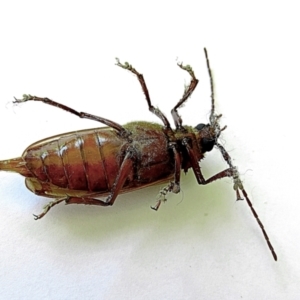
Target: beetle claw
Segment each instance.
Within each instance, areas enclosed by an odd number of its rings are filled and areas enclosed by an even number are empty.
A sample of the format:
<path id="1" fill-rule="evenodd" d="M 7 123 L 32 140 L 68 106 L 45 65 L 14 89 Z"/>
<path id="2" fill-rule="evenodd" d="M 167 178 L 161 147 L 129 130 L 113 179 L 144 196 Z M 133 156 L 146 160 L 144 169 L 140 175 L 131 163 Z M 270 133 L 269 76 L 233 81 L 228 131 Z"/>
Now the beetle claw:
<path id="1" fill-rule="evenodd" d="M 44 207 L 44 211 L 40 214 L 36 215 L 37 214 L 33 214 L 34 218 L 34 220 L 38 220 L 42 218 L 50 209 L 50 207 Z"/>
<path id="2" fill-rule="evenodd" d="M 181 63 L 177 63 L 177 64 L 180 68 L 189 72 L 192 71 L 192 67 L 189 65 L 183 65 L 182 61 Z"/>
<path id="3" fill-rule="evenodd" d="M 118 66 L 124 69 L 131 70 L 133 70 L 132 64 L 131 66 L 128 62 L 125 62 L 123 65 L 120 61 L 119 58 L 116 58 L 117 63 L 115 64 Z"/>
<path id="4" fill-rule="evenodd" d="M 34 220 L 37 220 L 41 218 L 41 215 L 39 215 L 33 214 L 34 218 Z"/>
<path id="5" fill-rule="evenodd" d="M 119 67 L 123 68 L 124 69 L 130 69 L 131 67 L 131 65 L 127 62 L 126 62 L 123 64 L 121 63 L 119 58 L 116 57 L 116 61 L 117 61 L 116 65 Z"/>
<path id="6" fill-rule="evenodd" d="M 69 198 L 67 197 L 68 198 L 64 198 L 53 200 L 55 201 L 50 201 L 48 204 L 43 207 L 43 212 L 41 214 L 37 215 L 33 214 L 34 218 L 34 220 L 36 220 L 40 219 L 48 213 L 51 208 L 57 204 L 62 203 L 60 202 L 65 201 Z"/>
<path id="7" fill-rule="evenodd" d="M 154 206 L 150 206 L 150 208 L 156 211 L 157 211 L 160 206 L 162 201 L 164 201 L 165 203 L 166 199 L 162 199 L 164 200 L 158 200 L 156 205 Z"/>
<path id="8" fill-rule="evenodd" d="M 244 200 L 243 196 L 242 198 L 241 196 L 238 189 L 236 191 L 237 201 Z"/>
<path id="9" fill-rule="evenodd" d="M 14 96 L 15 101 L 12 102 L 14 103 L 22 103 L 27 101 L 32 100 L 33 96 L 29 94 L 23 94 L 23 98 L 22 99 L 18 99 L 15 97 Z"/>

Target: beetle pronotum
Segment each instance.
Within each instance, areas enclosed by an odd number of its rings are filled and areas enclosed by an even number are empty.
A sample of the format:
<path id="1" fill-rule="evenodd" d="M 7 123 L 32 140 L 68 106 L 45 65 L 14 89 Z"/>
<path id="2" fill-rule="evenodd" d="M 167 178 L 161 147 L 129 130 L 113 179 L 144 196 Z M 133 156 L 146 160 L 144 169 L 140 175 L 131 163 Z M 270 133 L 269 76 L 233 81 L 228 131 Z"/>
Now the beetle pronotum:
<path id="1" fill-rule="evenodd" d="M 28 95 L 24 95 L 23 99 L 15 99 L 14 103 L 20 103 L 30 101 L 39 101 L 67 111 L 80 117 L 90 119 L 106 125 L 107 127 L 82 130 L 58 135 L 37 142 L 29 146 L 23 153 L 21 157 L 0 161 L 0 170 L 16 172 L 26 177 L 25 181 L 27 188 L 36 194 L 55 199 L 46 205 L 43 212 L 38 215 L 34 215 L 35 219 L 40 219 L 54 206 L 58 203 L 109 206 L 113 204 L 119 194 L 162 182 L 170 182 L 159 192 L 157 204 L 152 209 L 157 210 L 168 192 L 178 193 L 180 189 L 180 177 L 181 169 L 186 172 L 191 168 L 199 184 L 204 185 L 225 177 L 232 177 L 237 200 L 242 200 L 241 193 L 246 200 L 262 232 L 274 259 L 277 260 L 277 256 L 262 223 L 253 207 L 240 179 L 237 169 L 233 164 L 230 155 L 218 141 L 220 134 L 226 127 L 221 128 L 219 124 L 220 115 L 215 114 L 215 106 L 213 81 L 207 52 L 204 48 L 211 89 L 211 110 L 208 124 L 199 124 L 194 128 L 182 125 L 182 120 L 177 111 L 187 100 L 192 94 L 198 83 L 193 71 L 189 65 L 177 64 L 181 69 L 189 73 L 192 82 L 185 89 L 182 97 L 171 111 L 176 129 L 172 129 L 168 120 L 160 110 L 152 105 L 148 90 L 143 75 L 127 63 L 123 64 L 117 59 L 116 65 L 131 72 L 137 76 L 147 101 L 149 110 L 159 118 L 164 125 L 147 122 L 132 122 L 123 126 L 110 120 L 83 112 L 79 112 L 69 107 L 49 99 Z M 206 180 L 203 176 L 199 164 L 205 153 L 211 151 L 214 147 L 218 148 L 229 167 Z M 106 196 L 105 201 L 98 198 Z"/>

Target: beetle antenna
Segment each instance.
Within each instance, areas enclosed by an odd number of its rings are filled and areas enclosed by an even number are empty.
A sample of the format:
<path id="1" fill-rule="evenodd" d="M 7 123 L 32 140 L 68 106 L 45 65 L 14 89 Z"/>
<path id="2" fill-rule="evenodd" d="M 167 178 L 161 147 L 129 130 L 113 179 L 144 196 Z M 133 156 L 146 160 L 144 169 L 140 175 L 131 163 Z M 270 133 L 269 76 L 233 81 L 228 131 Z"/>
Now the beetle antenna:
<path id="1" fill-rule="evenodd" d="M 213 124 L 216 120 L 215 111 L 215 107 L 214 90 L 214 86 L 212 74 L 209 61 L 208 54 L 206 48 L 204 48 L 204 49 L 206 60 L 207 67 L 209 75 L 210 80 L 211 94 L 211 108 L 210 119 L 210 123 Z"/>
<path id="2" fill-rule="evenodd" d="M 268 236 L 261 221 L 260 220 L 246 192 L 240 179 L 239 174 L 236 167 L 232 165 L 232 161 L 230 156 L 223 146 L 218 143 L 214 144 L 218 147 L 224 159 L 229 166 L 230 168 L 231 175 L 233 179 L 234 183 L 233 187 L 236 192 L 237 196 L 237 200 L 242 200 L 239 191 L 241 191 L 246 200 L 249 207 L 250 208 L 253 215 L 262 231 L 263 234 L 269 248 L 275 261 L 277 261 L 277 256 Z"/>

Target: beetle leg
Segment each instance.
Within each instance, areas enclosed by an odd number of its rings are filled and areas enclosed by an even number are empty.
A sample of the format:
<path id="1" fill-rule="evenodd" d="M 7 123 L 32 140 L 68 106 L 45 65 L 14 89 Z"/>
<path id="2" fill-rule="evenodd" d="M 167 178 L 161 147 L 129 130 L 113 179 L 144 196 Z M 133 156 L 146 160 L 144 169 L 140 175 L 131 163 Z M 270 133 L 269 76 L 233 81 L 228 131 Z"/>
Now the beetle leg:
<path id="1" fill-rule="evenodd" d="M 227 151 L 218 143 L 214 144 L 219 148 L 224 159 L 229 166 L 230 167 L 218 173 L 206 180 L 204 178 L 202 174 L 195 155 L 192 149 L 188 143 L 187 140 L 183 140 L 183 143 L 185 146 L 189 155 L 192 168 L 199 184 L 205 185 L 219 179 L 226 177 L 232 177 L 234 182 L 233 188 L 236 192 L 237 200 L 243 200 L 240 195 L 239 190 L 241 191 L 246 200 L 248 205 L 262 232 L 269 248 L 275 261 L 277 261 L 277 256 L 263 225 L 258 216 L 246 192 L 240 179 L 239 174 L 236 167 L 233 166 L 231 158 Z"/>
<path id="2" fill-rule="evenodd" d="M 192 148 L 189 144 L 188 139 L 183 139 L 182 142 L 183 146 L 186 148 L 189 158 L 190 163 L 198 183 L 199 184 L 204 184 L 205 180 L 203 176 L 196 156 Z"/>
<path id="3" fill-rule="evenodd" d="M 64 201 L 65 201 L 66 204 L 80 204 L 93 205 L 108 206 L 109 204 L 105 202 L 98 199 L 91 198 L 87 197 L 70 197 L 68 196 L 63 198 L 57 199 L 48 203 L 48 204 L 44 206 L 43 211 L 41 214 L 37 215 L 33 215 L 35 220 L 41 219 L 41 218 L 47 214 L 52 207 Z"/>
<path id="4" fill-rule="evenodd" d="M 236 168 L 231 164 L 231 160 L 228 154 L 225 150 L 221 145 L 217 144 L 216 145 L 224 150 L 223 156 L 225 160 L 229 165 L 230 167 L 216 174 L 208 179 L 205 179 L 202 174 L 197 158 L 192 148 L 189 144 L 187 139 L 183 139 L 182 143 L 185 147 L 189 156 L 190 162 L 194 173 L 198 183 L 199 184 L 205 185 L 210 183 L 218 179 L 220 179 L 226 177 L 232 177 L 234 180 L 234 188 L 237 192 L 237 200 L 242 200 L 238 191 L 241 182 L 238 175 Z"/>
<path id="5" fill-rule="evenodd" d="M 175 160 L 175 165 L 174 180 L 173 185 L 171 191 L 174 193 L 178 193 L 180 190 L 180 183 L 181 165 L 181 158 L 176 146 L 176 143 L 170 143 L 170 145 L 173 151 Z"/>
<path id="6" fill-rule="evenodd" d="M 275 261 L 277 261 L 277 256 L 268 236 L 261 221 L 260 220 L 243 186 L 242 182 L 239 177 L 238 171 L 237 171 L 236 167 L 230 166 L 231 167 L 227 169 L 220 172 L 201 183 L 199 184 L 207 184 L 219 179 L 226 177 L 232 177 L 234 183 L 233 188 L 236 192 L 236 193 L 237 200 L 243 200 L 243 199 L 240 195 L 239 190 L 241 191 L 246 200 L 248 205 L 261 230 L 269 248 Z M 198 178 L 196 174 L 195 172 L 195 174 L 198 180 Z M 202 175 L 201 172 L 200 170 L 200 174 Z"/>
<path id="7" fill-rule="evenodd" d="M 117 57 L 116 60 L 117 61 L 116 65 L 124 69 L 128 70 L 137 76 L 138 79 L 142 88 L 144 94 L 146 98 L 146 100 L 148 104 L 149 110 L 157 116 L 162 121 L 164 125 L 167 129 L 171 129 L 170 124 L 166 117 L 165 116 L 160 110 L 159 108 L 156 108 L 152 105 L 148 89 L 144 79 L 143 75 L 138 72 L 135 68 L 127 62 L 123 63 L 125 64 L 120 63 L 119 59 Z"/>
<path id="8" fill-rule="evenodd" d="M 181 160 L 180 155 L 176 147 L 176 143 L 170 143 L 170 146 L 174 152 L 175 164 L 174 181 L 170 182 L 167 186 L 160 190 L 157 203 L 155 206 L 151 206 L 151 208 L 157 211 L 161 204 L 161 203 L 166 201 L 166 196 L 168 192 L 179 193 L 180 191 L 180 182 L 181 164 Z"/>
<path id="9" fill-rule="evenodd" d="M 87 197 L 70 197 L 68 196 L 66 197 L 54 200 L 50 202 L 46 205 L 44 206 L 43 211 L 42 213 L 37 215 L 33 214 L 35 220 L 41 219 L 43 217 L 47 214 L 52 207 L 64 201 L 65 201 L 66 204 L 77 204 L 96 205 L 105 206 L 110 205 L 101 200 Z"/>
<path id="10" fill-rule="evenodd" d="M 216 174 L 208 179 L 204 178 L 202 173 L 196 156 L 192 148 L 189 144 L 187 139 L 183 139 L 182 143 L 185 147 L 189 156 L 190 162 L 194 173 L 198 183 L 199 184 L 205 185 L 210 183 L 218 179 L 221 179 L 225 177 L 233 177 L 235 183 L 235 174 L 237 174 L 237 172 L 236 168 L 231 165 L 230 164 L 230 168 L 228 168 Z M 237 192 L 237 200 L 241 200 L 241 198 Z M 236 182 L 235 185 L 237 185 Z M 237 190 L 236 187 L 235 190 Z"/>
<path id="11" fill-rule="evenodd" d="M 189 73 L 192 79 L 191 80 L 190 85 L 185 87 L 183 96 L 182 97 L 176 105 L 171 111 L 172 116 L 177 130 L 185 130 L 182 126 L 182 120 L 177 111 L 178 108 L 182 107 L 182 106 L 187 100 L 191 95 L 195 89 L 198 83 L 198 79 L 195 76 L 192 68 L 188 65 L 184 66 L 181 62 L 178 66 Z"/>
<path id="12" fill-rule="evenodd" d="M 124 137 L 127 137 L 131 134 L 124 127 L 117 123 L 107 119 L 87 113 L 83 112 L 79 112 L 65 105 L 59 103 L 48 98 L 44 98 L 30 95 L 23 94 L 23 99 L 16 99 L 15 97 L 15 101 L 12 102 L 15 103 L 20 103 L 30 101 L 39 101 L 52 106 L 59 108 L 76 115 L 81 118 L 90 119 L 94 121 L 100 122 L 108 126 L 113 128 L 118 131 L 119 134 Z"/>

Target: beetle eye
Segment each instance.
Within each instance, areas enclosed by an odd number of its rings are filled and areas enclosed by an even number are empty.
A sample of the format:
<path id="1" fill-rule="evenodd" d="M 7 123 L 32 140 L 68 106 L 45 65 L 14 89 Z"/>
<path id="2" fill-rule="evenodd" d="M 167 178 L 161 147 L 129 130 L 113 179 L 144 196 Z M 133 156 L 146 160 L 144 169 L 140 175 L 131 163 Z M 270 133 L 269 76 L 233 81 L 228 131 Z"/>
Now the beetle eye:
<path id="1" fill-rule="evenodd" d="M 212 150 L 215 144 L 215 139 L 203 138 L 201 141 L 202 152 L 205 153 L 203 152 L 208 152 Z"/>
<path id="2" fill-rule="evenodd" d="M 199 131 L 205 127 L 206 125 L 202 123 L 198 124 L 195 128 L 196 129 Z"/>

